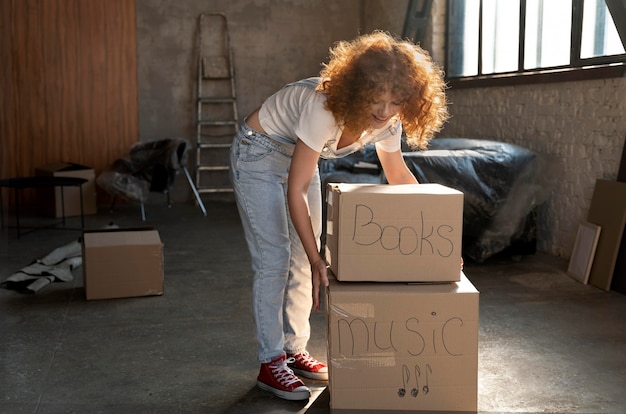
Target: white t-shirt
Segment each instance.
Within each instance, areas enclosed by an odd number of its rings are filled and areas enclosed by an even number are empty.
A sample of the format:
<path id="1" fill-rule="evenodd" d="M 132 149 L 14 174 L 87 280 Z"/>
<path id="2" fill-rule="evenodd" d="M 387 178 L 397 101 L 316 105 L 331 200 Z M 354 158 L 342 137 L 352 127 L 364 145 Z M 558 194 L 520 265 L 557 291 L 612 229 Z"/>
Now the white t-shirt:
<path id="1" fill-rule="evenodd" d="M 295 144 L 296 140 L 300 139 L 310 148 L 321 153 L 321 158 L 335 158 L 342 157 L 359 150 L 368 144 L 374 144 L 380 149 L 387 152 L 395 152 L 401 148 L 400 143 L 402 128 L 399 119 L 393 118 L 382 128 L 365 132 L 356 142 L 341 149 L 336 149 L 343 130 L 335 121 L 333 114 L 323 107 L 327 97 L 315 89 L 321 78 L 310 78 L 289 84 L 268 98 L 261 107 L 259 113 L 260 124 L 268 135 L 281 137 Z"/>

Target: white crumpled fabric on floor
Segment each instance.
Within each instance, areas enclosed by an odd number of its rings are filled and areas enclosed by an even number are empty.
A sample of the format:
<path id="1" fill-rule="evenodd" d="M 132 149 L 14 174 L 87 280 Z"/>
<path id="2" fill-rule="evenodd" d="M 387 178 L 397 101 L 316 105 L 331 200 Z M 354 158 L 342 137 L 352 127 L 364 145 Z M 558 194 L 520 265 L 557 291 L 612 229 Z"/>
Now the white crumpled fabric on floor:
<path id="1" fill-rule="evenodd" d="M 82 265 L 82 251 L 81 238 L 53 250 L 45 256 L 31 263 L 10 276 L 4 281 L 0 283 L 0 287 L 17 291 L 23 293 L 28 293 L 33 294 L 50 284 L 56 282 L 69 282 L 73 280 L 73 276 L 72 271 L 78 268 Z M 103 228 L 118 228 L 118 226 L 112 223 Z"/>
<path id="2" fill-rule="evenodd" d="M 68 244 L 55 249 L 45 256 L 39 259 L 10 276 L 0 284 L 3 287 L 25 293 L 37 293 L 39 290 L 53 282 L 69 282 L 73 280 L 73 276 L 72 271 L 82 265 L 82 253 L 80 240 L 76 240 Z"/>

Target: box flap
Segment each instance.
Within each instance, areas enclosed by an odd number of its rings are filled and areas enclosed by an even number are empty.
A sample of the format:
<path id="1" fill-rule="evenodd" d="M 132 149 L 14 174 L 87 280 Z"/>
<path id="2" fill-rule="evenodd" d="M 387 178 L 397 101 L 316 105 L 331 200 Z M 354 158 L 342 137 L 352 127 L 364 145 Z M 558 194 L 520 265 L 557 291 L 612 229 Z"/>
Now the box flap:
<path id="1" fill-rule="evenodd" d="M 148 228 L 128 228 L 124 229 L 105 229 L 98 231 L 85 231 L 83 234 L 83 244 L 86 249 L 92 248 L 116 246 L 151 245 L 158 244 L 162 244 L 157 230 Z"/>
<path id="2" fill-rule="evenodd" d="M 464 194 L 460 191 L 440 184 L 434 183 L 410 184 L 394 185 L 390 185 L 355 183 L 329 183 L 328 186 L 334 191 L 341 193 L 363 193 L 368 195 L 373 194 L 433 194 L 437 195 L 444 194 Z"/>
<path id="3" fill-rule="evenodd" d="M 341 293 L 345 292 L 354 295 L 371 294 L 373 291 L 379 295 L 387 295 L 400 297 L 404 295 L 414 296 L 415 295 L 434 295 L 441 294 L 445 295 L 454 294 L 470 294 L 479 293 L 476 288 L 462 271 L 460 273 L 460 281 L 452 282 L 395 282 L 391 283 L 387 282 L 339 282 L 329 268 L 329 275 L 330 287 L 334 292 Z"/>
<path id="4" fill-rule="evenodd" d="M 103 228 L 97 229 L 87 229 L 83 230 L 83 234 L 92 233 L 109 233 L 116 232 L 139 231 L 147 231 L 156 230 L 156 226 L 148 225 L 144 226 L 120 227 Z"/>

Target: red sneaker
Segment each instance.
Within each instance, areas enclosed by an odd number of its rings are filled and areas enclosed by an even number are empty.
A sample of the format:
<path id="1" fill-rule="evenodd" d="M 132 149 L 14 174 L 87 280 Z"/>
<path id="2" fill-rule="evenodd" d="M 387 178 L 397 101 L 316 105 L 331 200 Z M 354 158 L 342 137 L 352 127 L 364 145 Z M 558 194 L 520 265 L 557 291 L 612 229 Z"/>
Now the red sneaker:
<path id="1" fill-rule="evenodd" d="M 328 380 L 328 367 L 314 358 L 306 351 L 301 353 L 289 355 L 289 359 L 293 360 L 293 362 L 288 361 L 288 365 L 293 371 L 295 373 L 304 377 L 317 380 Z"/>
<path id="2" fill-rule="evenodd" d="M 304 400 L 310 398 L 310 390 L 293 372 L 286 363 L 291 362 L 283 355 L 267 363 L 262 363 L 257 380 L 257 386 L 262 389 L 268 391 L 281 398 L 289 400 Z"/>

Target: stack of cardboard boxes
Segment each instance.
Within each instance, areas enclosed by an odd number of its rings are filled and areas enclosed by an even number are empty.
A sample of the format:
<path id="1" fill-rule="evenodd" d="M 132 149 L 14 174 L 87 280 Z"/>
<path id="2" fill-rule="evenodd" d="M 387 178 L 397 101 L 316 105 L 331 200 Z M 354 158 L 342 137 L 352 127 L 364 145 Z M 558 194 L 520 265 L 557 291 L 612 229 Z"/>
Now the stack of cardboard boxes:
<path id="1" fill-rule="evenodd" d="M 462 257 L 463 193 L 438 184 L 403 185 L 399 186 L 359 184 L 329 184 L 327 190 L 327 221 L 326 256 L 330 269 L 330 285 L 327 291 L 329 385 L 331 410 L 337 412 L 376 411 L 475 412 L 477 407 L 478 329 L 478 292 L 461 270 Z"/>

